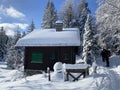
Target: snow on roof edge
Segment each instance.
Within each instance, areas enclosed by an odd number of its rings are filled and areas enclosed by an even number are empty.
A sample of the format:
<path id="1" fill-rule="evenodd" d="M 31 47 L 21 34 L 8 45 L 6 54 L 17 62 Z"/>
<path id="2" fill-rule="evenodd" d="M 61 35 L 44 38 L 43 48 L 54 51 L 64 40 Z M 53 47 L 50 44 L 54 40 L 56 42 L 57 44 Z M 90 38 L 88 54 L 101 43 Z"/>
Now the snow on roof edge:
<path id="1" fill-rule="evenodd" d="M 37 46 L 35 47 L 40 46 L 80 46 L 80 39 L 79 30 L 76 28 L 64 28 L 63 31 L 59 32 L 55 32 L 57 31 L 54 29 L 49 29 L 39 30 L 35 30 L 22 38 L 18 40 L 18 41 L 15 46 L 24 46 L 22 47 L 31 46 Z"/>

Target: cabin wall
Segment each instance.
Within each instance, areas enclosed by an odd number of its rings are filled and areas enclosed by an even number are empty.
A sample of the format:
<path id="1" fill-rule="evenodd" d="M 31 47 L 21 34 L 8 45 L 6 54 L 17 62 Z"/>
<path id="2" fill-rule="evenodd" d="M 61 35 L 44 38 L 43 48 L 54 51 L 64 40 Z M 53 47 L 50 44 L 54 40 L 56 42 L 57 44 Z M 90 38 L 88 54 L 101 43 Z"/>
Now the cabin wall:
<path id="1" fill-rule="evenodd" d="M 50 67 L 51 70 L 53 70 L 53 66 L 55 63 L 56 62 L 61 61 L 59 62 L 66 63 L 74 64 L 75 62 L 76 47 L 26 47 L 25 50 L 25 58 L 24 62 L 25 60 L 24 64 L 25 68 L 24 66 L 25 70 L 29 69 L 27 70 L 46 70 L 48 66 L 49 67 Z"/>

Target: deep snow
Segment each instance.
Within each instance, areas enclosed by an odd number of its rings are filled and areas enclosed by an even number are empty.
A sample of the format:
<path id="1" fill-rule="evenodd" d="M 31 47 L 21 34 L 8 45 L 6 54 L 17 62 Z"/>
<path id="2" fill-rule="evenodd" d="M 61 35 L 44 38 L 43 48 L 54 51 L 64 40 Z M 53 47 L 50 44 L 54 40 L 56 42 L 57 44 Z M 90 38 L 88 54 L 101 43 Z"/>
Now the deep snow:
<path id="1" fill-rule="evenodd" d="M 80 80 L 74 82 L 70 81 L 65 81 L 62 79 L 56 78 L 55 80 L 53 77 L 52 81 L 48 81 L 48 77 L 47 79 L 44 74 L 39 74 L 31 76 L 26 77 L 21 74 L 23 73 L 17 70 L 8 70 L 6 69 L 6 65 L 4 63 L 0 63 L 0 84 L 1 88 L 0 90 L 47 90 L 45 89 L 50 90 L 120 90 L 120 56 L 112 56 L 110 59 L 110 67 L 105 67 L 105 65 L 99 57 L 97 60 L 97 73 L 92 73 L 92 68 L 90 68 L 90 75 L 83 79 L 81 76 Z M 52 71 L 51 76 L 55 74 Z"/>

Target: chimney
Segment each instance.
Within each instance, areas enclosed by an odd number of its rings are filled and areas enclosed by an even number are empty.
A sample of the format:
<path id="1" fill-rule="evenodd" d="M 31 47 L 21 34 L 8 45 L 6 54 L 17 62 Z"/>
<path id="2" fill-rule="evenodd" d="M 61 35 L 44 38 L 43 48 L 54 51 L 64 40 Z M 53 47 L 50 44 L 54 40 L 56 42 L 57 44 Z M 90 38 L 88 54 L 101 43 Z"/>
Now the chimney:
<path id="1" fill-rule="evenodd" d="M 63 22 L 59 20 L 57 21 L 56 22 L 56 31 L 62 31 L 63 27 Z"/>

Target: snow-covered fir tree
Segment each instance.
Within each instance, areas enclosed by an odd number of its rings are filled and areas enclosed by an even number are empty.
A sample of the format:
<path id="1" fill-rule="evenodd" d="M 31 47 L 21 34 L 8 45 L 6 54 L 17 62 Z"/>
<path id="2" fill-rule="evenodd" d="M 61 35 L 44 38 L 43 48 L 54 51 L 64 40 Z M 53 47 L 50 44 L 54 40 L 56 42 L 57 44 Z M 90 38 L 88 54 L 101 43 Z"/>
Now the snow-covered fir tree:
<path id="1" fill-rule="evenodd" d="M 79 51 L 78 49 L 80 56 L 82 53 L 83 49 L 82 44 L 83 46 L 83 39 L 84 29 L 87 18 L 87 16 L 90 12 L 89 8 L 88 7 L 88 3 L 84 0 L 80 0 L 79 4 L 77 6 L 77 13 L 76 24 L 74 25 L 78 25 L 75 27 L 78 27 L 80 32 L 80 40 L 81 44 L 79 48 Z"/>
<path id="2" fill-rule="evenodd" d="M 74 18 L 75 16 L 74 8 L 75 10 L 74 5 L 75 5 L 74 0 L 64 0 L 66 1 L 62 4 L 61 9 L 59 13 L 59 18 L 62 19 L 64 24 L 63 24 L 65 28 L 67 28 L 71 27 L 70 24 Z"/>
<path id="3" fill-rule="evenodd" d="M 111 49 L 111 52 L 118 54 L 120 54 L 120 24 L 119 26 L 120 22 L 120 0 L 99 0 L 99 7 L 96 12 L 96 19 L 98 34 L 98 36 L 99 44 L 102 48 L 104 43 L 106 46 L 105 48 Z"/>
<path id="4" fill-rule="evenodd" d="M 87 15 L 91 12 L 90 11 L 88 7 L 88 2 L 87 4 L 85 0 L 81 0 L 78 6 L 78 13 L 79 27 L 81 39 L 81 43 L 82 45 L 83 39 L 84 27 L 87 19 Z"/>
<path id="5" fill-rule="evenodd" d="M 95 37 L 95 30 L 93 26 L 92 19 L 92 18 L 89 13 L 87 16 L 87 19 L 85 25 L 85 30 L 83 36 L 83 52 L 82 57 L 84 61 L 88 64 L 92 65 L 92 63 L 94 60 L 95 55 L 97 55 L 97 52 L 98 48 L 97 43 Z"/>
<path id="6" fill-rule="evenodd" d="M 1 27 L 0 30 L 0 60 L 3 61 L 5 60 L 5 56 L 7 51 L 6 50 L 6 46 L 8 39 L 7 34 L 6 36 L 5 31 L 3 27 Z"/>
<path id="7" fill-rule="evenodd" d="M 80 0 L 79 4 L 76 5 L 75 1 L 74 3 L 73 0 L 66 0 L 66 4 L 65 2 L 64 5 L 63 4 L 62 9 L 60 13 L 61 16 L 65 18 L 63 18 L 64 24 L 64 28 L 65 26 L 69 27 L 73 27 L 71 28 L 75 27 L 79 28 L 80 34 L 80 38 L 81 44 L 79 48 L 79 55 L 83 54 L 82 53 L 83 46 L 82 48 L 83 39 L 84 27 L 87 19 L 87 15 L 91 12 L 90 11 L 88 7 L 88 2 L 87 4 L 85 0 Z M 69 7 L 73 7 L 70 9 L 72 10 L 67 10 L 67 7 L 69 9 Z M 72 15 L 72 19 L 71 17 Z"/>
<path id="8" fill-rule="evenodd" d="M 48 2 L 44 11 L 43 19 L 42 22 L 41 27 L 45 29 L 48 28 L 54 28 L 55 27 L 55 23 L 57 19 L 57 13 L 55 9 L 54 4 L 52 1 L 53 0 L 48 0 Z"/>
<path id="9" fill-rule="evenodd" d="M 22 31 L 22 36 L 20 37 L 24 37 L 26 34 L 25 30 L 23 33 Z"/>
<path id="10" fill-rule="evenodd" d="M 35 23 L 34 25 L 33 19 L 31 23 L 29 26 L 27 33 L 28 33 L 32 32 L 35 28 Z"/>
<path id="11" fill-rule="evenodd" d="M 22 61 L 23 57 L 23 48 L 15 47 L 15 45 L 19 38 L 21 38 L 21 35 L 19 31 L 18 30 L 14 33 L 16 34 L 12 37 L 9 37 L 9 39 L 7 45 L 7 57 L 6 55 L 7 67 L 10 69 L 14 69 L 19 67 L 19 65 L 23 63 L 23 59 Z"/>

